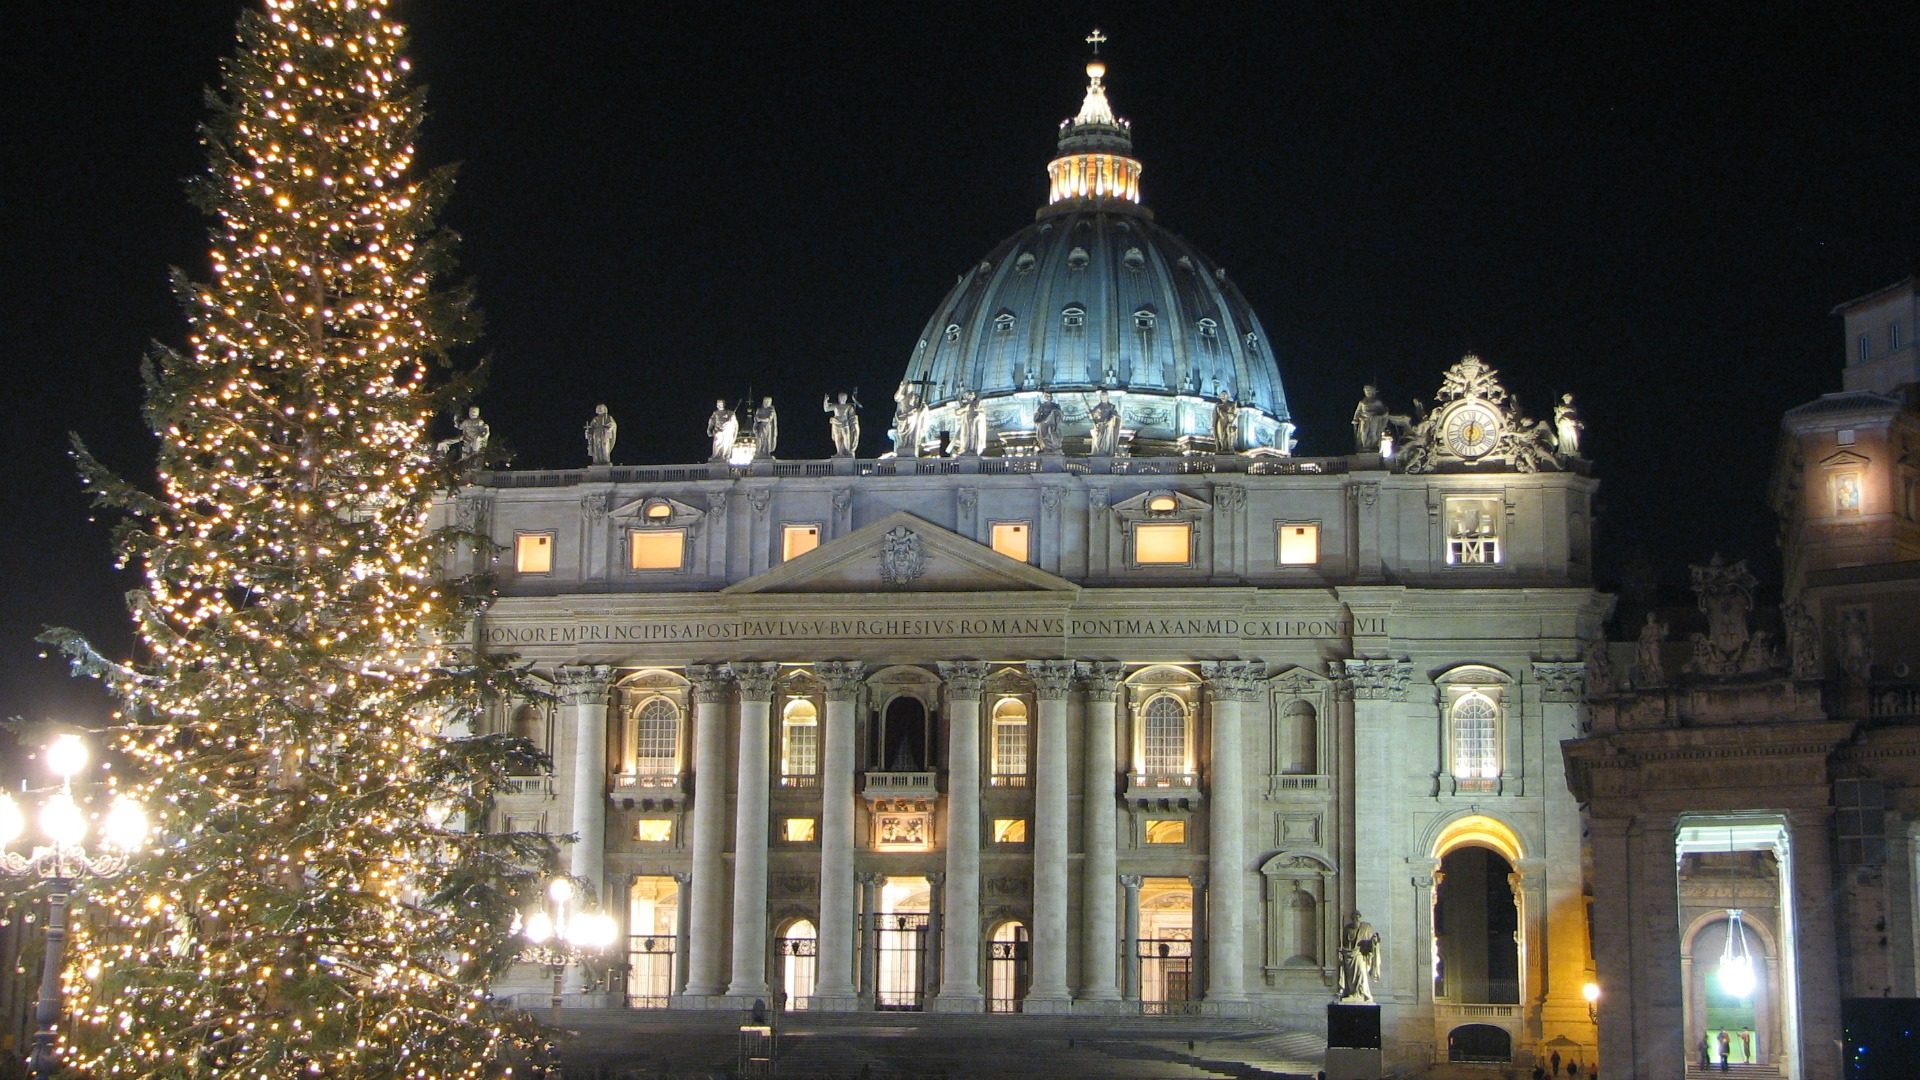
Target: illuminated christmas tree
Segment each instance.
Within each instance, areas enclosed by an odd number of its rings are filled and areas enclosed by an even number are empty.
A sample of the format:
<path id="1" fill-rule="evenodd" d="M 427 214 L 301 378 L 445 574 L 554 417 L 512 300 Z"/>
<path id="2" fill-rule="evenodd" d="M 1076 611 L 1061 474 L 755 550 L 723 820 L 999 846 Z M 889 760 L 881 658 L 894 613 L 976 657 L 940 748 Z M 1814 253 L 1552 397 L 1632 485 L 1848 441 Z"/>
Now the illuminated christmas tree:
<path id="1" fill-rule="evenodd" d="M 530 752 L 521 742 L 471 733 L 487 699 L 511 680 L 457 644 L 479 582 L 442 578 L 450 538 L 429 528 L 429 503 L 460 471 L 430 446 L 429 422 L 468 390 L 445 356 L 472 333 L 465 292 L 445 286 L 450 240 L 432 221 L 448 177 L 415 170 L 413 145 L 423 106 L 403 58 L 404 32 L 380 0 L 272 0 L 244 17 L 203 137 L 212 164 L 197 193 L 211 220 L 211 279 L 177 286 L 191 327 L 186 349 L 158 349 L 147 367 L 147 419 L 159 439 L 157 496 L 114 477 L 78 447 L 83 474 L 103 503 L 127 515 L 117 534 L 123 558 L 145 567 L 144 587 L 129 597 L 145 659 L 111 663 L 70 632 L 51 633 L 80 669 L 105 679 L 122 703 L 114 741 L 133 775 L 120 778 L 154 813 L 155 849 L 124 877 L 96 888 L 67 975 L 81 1034 L 69 1060 L 103 1077 L 475 1077 L 492 1074 L 529 1034 L 522 1021 L 497 1015 L 484 998 L 485 981 L 513 960 L 509 923 L 543 851 L 538 840 L 459 828 L 483 819 L 493 793 Z"/>

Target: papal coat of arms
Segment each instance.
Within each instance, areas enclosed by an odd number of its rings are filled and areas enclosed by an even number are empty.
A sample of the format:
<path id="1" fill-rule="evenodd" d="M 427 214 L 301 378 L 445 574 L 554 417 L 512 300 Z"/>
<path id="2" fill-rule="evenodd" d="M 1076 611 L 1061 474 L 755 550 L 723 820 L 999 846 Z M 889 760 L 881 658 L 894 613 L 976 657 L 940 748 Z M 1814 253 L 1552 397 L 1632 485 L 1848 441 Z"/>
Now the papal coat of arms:
<path id="1" fill-rule="evenodd" d="M 904 526 L 898 526 L 886 534 L 879 555 L 882 580 L 889 586 L 901 587 L 924 574 L 926 559 L 920 536 Z"/>

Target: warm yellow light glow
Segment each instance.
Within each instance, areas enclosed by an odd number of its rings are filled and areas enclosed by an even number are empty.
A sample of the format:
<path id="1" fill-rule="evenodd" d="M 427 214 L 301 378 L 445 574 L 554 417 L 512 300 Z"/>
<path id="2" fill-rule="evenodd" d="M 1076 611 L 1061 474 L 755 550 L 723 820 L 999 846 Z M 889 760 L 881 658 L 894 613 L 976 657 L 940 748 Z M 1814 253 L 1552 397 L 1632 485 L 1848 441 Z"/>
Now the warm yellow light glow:
<path id="1" fill-rule="evenodd" d="M 1163 494 L 1154 496 L 1148 500 L 1146 506 L 1148 511 L 1152 513 L 1173 513 L 1178 507 L 1177 499 L 1172 494 Z"/>
<path id="2" fill-rule="evenodd" d="M 993 822 L 993 842 L 997 844 L 1017 844 L 1026 843 L 1028 839 L 1028 821 L 1024 818 L 996 818 Z"/>
<path id="3" fill-rule="evenodd" d="M 811 817 L 785 818 L 783 834 L 787 843 L 808 843 L 816 840 L 816 819 Z"/>
<path id="4" fill-rule="evenodd" d="M 1030 531 L 1026 522 L 1013 522 L 1009 523 L 995 523 L 991 530 L 991 546 L 994 551 L 1009 558 L 1024 562 L 1028 561 Z"/>
<path id="5" fill-rule="evenodd" d="M 1311 524 L 1303 525 L 1289 524 L 1280 526 L 1279 561 L 1282 565 L 1309 565 L 1317 563 L 1319 552 L 1319 526 Z"/>
<path id="6" fill-rule="evenodd" d="M 45 750 L 45 759 L 50 769 L 63 779 L 70 779 L 81 771 L 87 763 L 89 755 L 85 742 L 76 734 L 62 734 L 54 739 Z"/>
<path id="7" fill-rule="evenodd" d="M 1186 821 L 1181 819 L 1150 819 L 1145 824 L 1145 841 L 1149 844 L 1184 844 L 1186 840 Z"/>
<path id="8" fill-rule="evenodd" d="M 86 828 L 85 817 L 69 793 L 62 790 L 48 797 L 42 807 L 40 815 L 40 826 L 45 835 L 56 844 L 62 846 L 76 846 L 84 839 Z"/>
<path id="9" fill-rule="evenodd" d="M 782 538 L 782 561 L 789 561 L 818 548 L 820 541 L 820 532 L 819 525 L 787 525 L 783 527 Z"/>
<path id="10" fill-rule="evenodd" d="M 537 945 L 544 943 L 552 938 L 554 931 L 554 923 L 552 917 L 544 911 L 536 911 L 529 914 L 525 919 L 522 931 L 527 940 Z"/>
<path id="11" fill-rule="evenodd" d="M 547 893 L 550 899 L 559 904 L 567 904 L 576 894 L 575 886 L 570 879 L 562 877 L 556 877 L 548 884 Z"/>
<path id="12" fill-rule="evenodd" d="M 1142 565 L 1184 565 L 1191 561 L 1190 549 L 1191 527 L 1188 523 L 1137 524 L 1134 531 L 1135 547 L 1135 561 Z"/>
<path id="13" fill-rule="evenodd" d="M 664 521 L 670 518 L 672 514 L 672 505 L 664 499 L 656 499 L 647 504 L 644 511 L 644 515 L 648 521 Z"/>
<path id="14" fill-rule="evenodd" d="M 549 532 L 517 533 L 515 540 L 515 571 L 522 574 L 545 574 L 551 572 L 553 565 L 553 534 Z"/>
<path id="15" fill-rule="evenodd" d="M 109 846 L 126 853 L 139 852 L 145 845 L 150 826 L 146 811 L 138 801 L 122 794 L 114 799 L 101 826 L 102 839 Z"/>
<path id="16" fill-rule="evenodd" d="M 1601 995 L 1601 988 L 1596 982 L 1588 981 L 1582 985 L 1582 996 L 1589 1005 L 1596 1004 Z"/>
<path id="17" fill-rule="evenodd" d="M 684 564 L 685 532 L 680 529 L 636 530 L 629 532 L 630 567 L 635 570 L 679 570 Z"/>
<path id="18" fill-rule="evenodd" d="M 662 843 L 671 841 L 673 832 L 673 821 L 669 818 L 641 818 L 636 822 L 635 839 L 640 842 Z"/>

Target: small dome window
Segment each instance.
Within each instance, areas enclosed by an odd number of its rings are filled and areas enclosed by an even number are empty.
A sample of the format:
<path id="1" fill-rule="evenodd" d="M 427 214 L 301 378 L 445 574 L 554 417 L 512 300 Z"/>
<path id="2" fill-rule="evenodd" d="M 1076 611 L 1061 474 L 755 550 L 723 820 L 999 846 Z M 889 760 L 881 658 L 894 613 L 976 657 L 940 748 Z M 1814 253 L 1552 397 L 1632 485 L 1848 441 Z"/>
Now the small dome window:
<path id="1" fill-rule="evenodd" d="M 1015 324 L 1015 316 L 1009 312 L 1003 311 L 994 318 L 993 323 L 994 332 L 998 334 L 1010 333 L 1013 329 Z"/>
<path id="2" fill-rule="evenodd" d="M 1137 247 L 1129 247 L 1123 256 L 1122 262 L 1127 270 L 1138 273 L 1145 268 L 1145 260 L 1143 252 Z"/>
<path id="3" fill-rule="evenodd" d="M 1062 327 L 1073 329 L 1084 327 L 1085 323 L 1085 309 L 1078 305 L 1070 305 L 1062 309 Z"/>
<path id="4" fill-rule="evenodd" d="M 992 261 L 984 260 L 979 264 L 978 272 L 982 274 L 989 273 L 993 267 Z"/>
<path id="5" fill-rule="evenodd" d="M 1257 334 L 1253 332 L 1247 332 L 1244 337 L 1244 344 L 1249 351 L 1257 354 L 1260 346 L 1260 342 Z"/>
<path id="6" fill-rule="evenodd" d="M 1218 326 L 1217 322 L 1210 318 L 1200 318 L 1197 323 L 1198 332 L 1203 338 L 1212 339 L 1217 336 Z"/>
<path id="7" fill-rule="evenodd" d="M 950 324 L 945 329 L 944 336 L 948 342 L 958 342 L 960 335 L 960 328 L 958 324 Z"/>
<path id="8" fill-rule="evenodd" d="M 1030 252 L 1020 254 L 1015 263 L 1016 272 L 1023 275 L 1033 272 L 1037 261 L 1035 256 Z"/>
<path id="9" fill-rule="evenodd" d="M 1070 251 L 1067 258 L 1068 267 L 1072 270 L 1084 270 L 1090 261 L 1090 257 L 1086 249 L 1076 245 Z"/>
<path id="10" fill-rule="evenodd" d="M 1183 255 L 1177 261 L 1178 267 L 1186 271 L 1192 272 L 1196 269 L 1190 256 Z"/>
<path id="11" fill-rule="evenodd" d="M 1137 330 L 1147 331 L 1154 329 L 1157 319 L 1156 314 L 1151 307 L 1144 307 L 1134 311 L 1134 323 Z"/>

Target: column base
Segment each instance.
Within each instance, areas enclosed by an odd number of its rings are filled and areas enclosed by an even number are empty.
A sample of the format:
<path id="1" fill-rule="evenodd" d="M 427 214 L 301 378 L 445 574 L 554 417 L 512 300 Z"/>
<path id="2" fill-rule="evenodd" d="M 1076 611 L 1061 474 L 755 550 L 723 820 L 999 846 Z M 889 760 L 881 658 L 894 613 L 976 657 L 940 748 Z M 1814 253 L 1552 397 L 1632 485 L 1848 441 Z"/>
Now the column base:
<path id="1" fill-rule="evenodd" d="M 829 996 L 816 994 L 808 1002 L 810 1012 L 848 1013 L 868 1011 L 868 1004 L 855 994 Z"/>
<path id="2" fill-rule="evenodd" d="M 742 1002 L 749 1006 L 755 1000 L 759 1000 L 771 1006 L 771 991 L 764 983 L 757 987 L 729 987 L 725 994 L 727 998 Z"/>
<path id="3" fill-rule="evenodd" d="M 1106 990 L 1104 991 L 1087 991 L 1076 997 L 1076 1002 L 1083 1003 L 1116 1002 L 1121 1000 L 1118 992 L 1114 990 Z"/>
<path id="4" fill-rule="evenodd" d="M 1073 1006 L 1071 999 L 1064 994 L 1056 995 L 1038 996 L 1030 993 L 1022 1001 L 1022 1012 L 1026 1014 L 1059 1015 L 1071 1013 Z"/>
<path id="5" fill-rule="evenodd" d="M 968 993 L 943 991 L 930 1002 L 932 1012 L 939 1013 L 978 1014 L 985 1012 L 986 1002 L 983 994 L 979 992 Z"/>
<path id="6" fill-rule="evenodd" d="M 727 987 L 723 984 L 697 984 L 689 983 L 680 995 L 687 998 L 710 998 L 724 996 Z"/>

